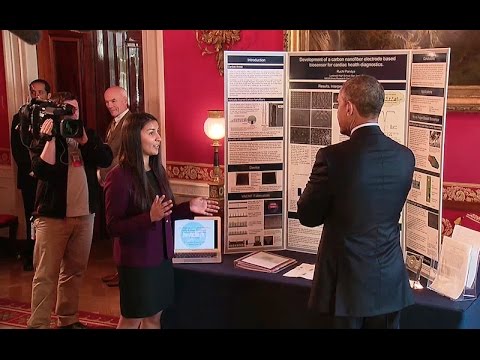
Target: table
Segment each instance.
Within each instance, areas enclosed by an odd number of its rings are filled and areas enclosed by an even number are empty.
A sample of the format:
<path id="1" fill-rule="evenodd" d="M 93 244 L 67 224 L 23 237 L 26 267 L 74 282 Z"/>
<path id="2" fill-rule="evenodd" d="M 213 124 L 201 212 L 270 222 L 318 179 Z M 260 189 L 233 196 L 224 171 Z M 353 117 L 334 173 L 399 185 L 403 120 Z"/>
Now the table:
<path id="1" fill-rule="evenodd" d="M 401 318 L 400 327 L 408 329 L 480 329 L 480 301 L 478 298 L 473 300 L 453 301 L 446 297 L 444 297 L 431 290 L 425 288 L 421 290 L 414 290 L 416 304 L 407 308 L 402 311 Z"/>
<path id="2" fill-rule="evenodd" d="M 235 328 L 276 329 L 281 328 L 313 328 L 312 317 L 307 308 L 311 281 L 301 278 L 289 278 L 281 275 L 295 267 L 292 266 L 276 274 L 251 271 L 234 267 L 233 260 L 245 254 L 223 254 L 223 262 L 219 264 L 174 264 L 176 286 L 175 305 L 166 311 L 162 318 L 162 327 L 167 328 L 195 328 L 199 329 L 218 328 L 224 329 Z M 480 328 L 480 301 L 452 301 L 428 289 L 415 290 L 416 304 L 404 310 L 401 319 L 400 328 Z M 294 258 L 299 262 L 315 263 L 315 255 L 289 251 L 277 251 L 281 255 Z"/>

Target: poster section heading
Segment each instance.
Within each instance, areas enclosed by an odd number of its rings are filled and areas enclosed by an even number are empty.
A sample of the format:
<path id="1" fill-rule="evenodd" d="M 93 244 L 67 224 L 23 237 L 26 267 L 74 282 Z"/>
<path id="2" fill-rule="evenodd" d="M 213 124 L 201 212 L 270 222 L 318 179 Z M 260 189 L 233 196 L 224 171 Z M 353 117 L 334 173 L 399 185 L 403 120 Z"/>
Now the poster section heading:
<path id="1" fill-rule="evenodd" d="M 225 97 L 228 99 L 227 104 L 231 102 L 244 100 L 253 101 L 256 99 L 260 101 L 265 101 L 282 102 L 284 97 L 284 86 L 285 76 L 284 72 L 285 54 L 271 55 L 262 56 L 253 54 L 243 55 L 233 54 L 228 50 L 224 55 L 226 60 L 226 74 Z M 265 65 L 263 64 L 277 64 L 277 66 Z M 246 66 L 246 64 L 254 64 L 251 66 Z"/>
<path id="2" fill-rule="evenodd" d="M 370 75 L 380 79 L 384 78 L 387 73 L 390 80 L 405 80 L 405 75 L 407 67 L 407 54 L 391 54 L 385 55 L 377 53 L 372 54 L 359 56 L 357 55 L 350 55 L 334 54 L 322 56 L 312 55 L 290 57 L 290 80 L 300 79 L 327 80 L 334 80 L 343 81 L 360 74 Z"/>

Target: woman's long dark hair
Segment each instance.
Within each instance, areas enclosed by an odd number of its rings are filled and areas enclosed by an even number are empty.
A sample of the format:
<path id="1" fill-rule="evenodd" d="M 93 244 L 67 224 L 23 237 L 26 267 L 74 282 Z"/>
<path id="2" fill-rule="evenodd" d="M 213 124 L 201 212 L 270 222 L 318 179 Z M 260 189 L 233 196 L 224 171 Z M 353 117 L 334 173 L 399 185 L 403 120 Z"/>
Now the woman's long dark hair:
<path id="1" fill-rule="evenodd" d="M 141 138 L 141 131 L 147 123 L 158 120 L 154 116 L 148 113 L 134 113 L 129 115 L 123 122 L 121 134 L 121 144 L 119 152 L 119 165 L 130 172 L 133 178 L 134 190 L 133 197 L 135 206 L 142 211 L 146 211 L 150 209 L 155 196 L 157 195 L 149 184 L 144 165 Z M 165 200 L 174 199 L 165 169 L 161 163 L 160 155 L 154 155 L 149 157 L 149 162 L 151 169 L 158 180 L 160 185 L 160 189 L 165 196 Z"/>

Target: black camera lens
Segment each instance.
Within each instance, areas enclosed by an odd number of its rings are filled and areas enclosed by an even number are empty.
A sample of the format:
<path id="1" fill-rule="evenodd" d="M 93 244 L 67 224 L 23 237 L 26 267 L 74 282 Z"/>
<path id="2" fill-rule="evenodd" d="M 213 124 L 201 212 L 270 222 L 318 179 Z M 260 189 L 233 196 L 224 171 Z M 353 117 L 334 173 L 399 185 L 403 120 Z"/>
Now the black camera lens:
<path id="1" fill-rule="evenodd" d="M 62 136 L 68 138 L 73 138 L 82 137 L 83 135 L 83 124 L 81 120 L 69 119 L 64 119 L 63 121 L 62 119 L 60 131 Z"/>

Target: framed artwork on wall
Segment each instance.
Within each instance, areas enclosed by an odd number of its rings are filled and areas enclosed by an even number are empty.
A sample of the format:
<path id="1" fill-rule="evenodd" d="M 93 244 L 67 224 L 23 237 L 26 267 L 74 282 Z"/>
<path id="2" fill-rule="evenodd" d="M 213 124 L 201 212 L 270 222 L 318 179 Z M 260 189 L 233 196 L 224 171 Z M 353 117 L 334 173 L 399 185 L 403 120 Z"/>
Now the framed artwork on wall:
<path id="1" fill-rule="evenodd" d="M 447 110 L 454 111 L 476 112 L 480 110 L 480 30 L 286 30 L 285 35 L 285 50 L 290 51 L 319 51 L 348 50 L 370 50 L 433 48 L 440 48 L 451 47 L 451 52 Z"/>

